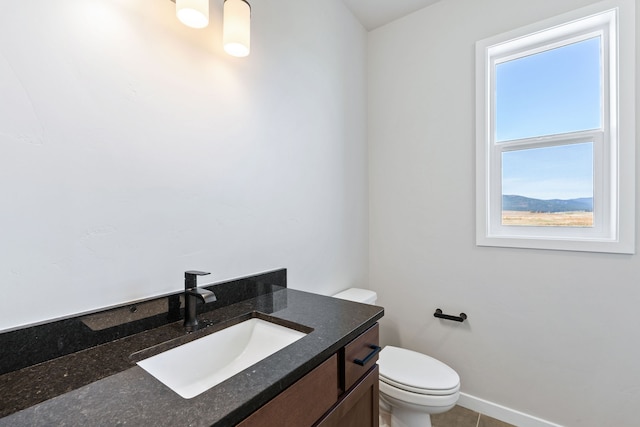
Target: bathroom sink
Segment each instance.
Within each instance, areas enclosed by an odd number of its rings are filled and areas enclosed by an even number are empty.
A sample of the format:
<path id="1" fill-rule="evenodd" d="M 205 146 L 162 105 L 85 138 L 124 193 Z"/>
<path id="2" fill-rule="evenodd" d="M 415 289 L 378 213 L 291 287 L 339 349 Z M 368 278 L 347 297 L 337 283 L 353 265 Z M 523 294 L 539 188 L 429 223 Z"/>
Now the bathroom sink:
<path id="1" fill-rule="evenodd" d="M 242 322 L 138 362 L 137 364 L 185 399 L 190 399 L 218 384 L 305 336 L 306 333 L 257 318 L 251 318 Z"/>

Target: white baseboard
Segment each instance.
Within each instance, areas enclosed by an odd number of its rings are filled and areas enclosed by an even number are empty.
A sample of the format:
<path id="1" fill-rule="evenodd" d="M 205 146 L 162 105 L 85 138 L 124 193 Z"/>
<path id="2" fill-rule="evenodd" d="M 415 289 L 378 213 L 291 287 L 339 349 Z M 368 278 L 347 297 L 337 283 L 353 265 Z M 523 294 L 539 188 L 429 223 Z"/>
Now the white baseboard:
<path id="1" fill-rule="evenodd" d="M 535 417 L 501 405 L 464 393 L 460 393 L 460 397 L 457 403 L 460 406 L 472 410 L 518 427 L 563 427 L 561 425 Z"/>

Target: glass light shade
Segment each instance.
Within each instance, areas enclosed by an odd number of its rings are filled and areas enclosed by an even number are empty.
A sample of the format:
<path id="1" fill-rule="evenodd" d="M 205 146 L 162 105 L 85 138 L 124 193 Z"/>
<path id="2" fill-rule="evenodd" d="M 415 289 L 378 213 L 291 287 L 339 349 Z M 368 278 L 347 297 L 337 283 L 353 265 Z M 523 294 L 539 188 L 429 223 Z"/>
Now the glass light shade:
<path id="1" fill-rule="evenodd" d="M 250 49 L 250 21 L 251 9 L 249 4 L 243 0 L 225 0 L 224 5 L 223 39 L 224 49 L 228 54 L 238 57 L 243 57 L 249 55 Z"/>
<path id="2" fill-rule="evenodd" d="M 176 17 L 184 24 L 193 28 L 203 28 L 208 25 L 209 17 L 209 0 L 176 0 Z"/>

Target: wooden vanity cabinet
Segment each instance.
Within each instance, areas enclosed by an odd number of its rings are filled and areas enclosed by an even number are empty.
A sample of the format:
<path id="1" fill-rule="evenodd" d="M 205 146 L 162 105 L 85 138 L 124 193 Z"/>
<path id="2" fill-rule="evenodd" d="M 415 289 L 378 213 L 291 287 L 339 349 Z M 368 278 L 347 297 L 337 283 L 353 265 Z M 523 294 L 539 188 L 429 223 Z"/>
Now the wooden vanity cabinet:
<path id="1" fill-rule="evenodd" d="M 293 427 L 312 426 L 336 401 L 338 397 L 337 353 L 328 359 L 248 417 L 237 425 L 241 427 Z"/>
<path id="2" fill-rule="evenodd" d="M 378 402 L 379 394 L 377 356 L 377 347 L 379 343 L 378 325 L 377 323 L 324 362 L 244 420 L 237 426 L 244 427 L 303 427 L 307 426 L 328 427 L 379 427 L 379 409 Z M 362 365 L 356 364 L 356 360 L 363 361 L 368 355 L 372 356 Z"/>
<path id="3" fill-rule="evenodd" d="M 318 427 L 378 427 L 379 423 L 379 384 L 378 367 L 376 364 L 356 385 L 341 396 L 337 404 L 314 425 Z"/>
<path id="4" fill-rule="evenodd" d="M 379 328 L 377 323 L 343 348 L 338 352 L 339 362 L 339 369 L 340 395 L 337 402 L 319 421 L 315 426 L 320 427 L 378 427 L 379 423 L 379 377 L 377 364 L 379 347 Z M 359 364 L 355 361 L 363 362 L 366 358 L 366 363 Z"/>

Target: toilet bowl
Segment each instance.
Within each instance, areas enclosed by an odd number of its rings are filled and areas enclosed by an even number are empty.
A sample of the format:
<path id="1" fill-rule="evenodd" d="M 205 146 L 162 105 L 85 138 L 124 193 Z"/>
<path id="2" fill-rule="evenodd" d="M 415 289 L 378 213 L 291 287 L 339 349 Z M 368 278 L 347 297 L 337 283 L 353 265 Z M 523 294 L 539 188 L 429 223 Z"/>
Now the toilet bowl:
<path id="1" fill-rule="evenodd" d="M 459 398 L 460 380 L 458 374 L 450 367 L 438 360 L 421 353 L 393 346 L 385 346 L 378 355 L 380 402 L 381 413 L 390 413 L 391 427 L 431 427 L 430 414 L 436 414 L 448 411 L 455 405 Z M 368 290 L 356 288 L 350 288 L 333 296 L 333 297 L 362 303 L 375 304 L 377 297 L 375 292 Z"/>

